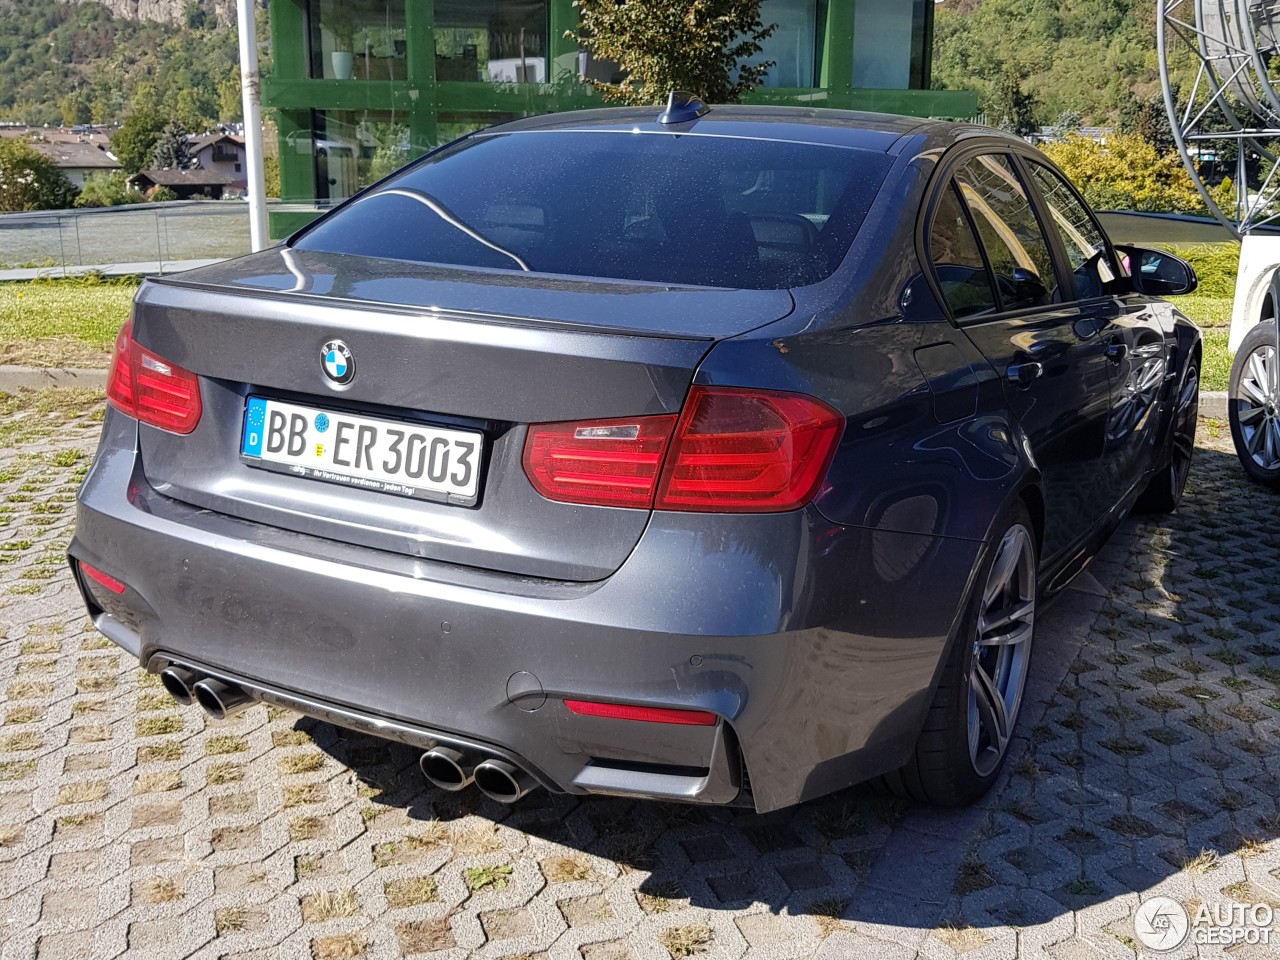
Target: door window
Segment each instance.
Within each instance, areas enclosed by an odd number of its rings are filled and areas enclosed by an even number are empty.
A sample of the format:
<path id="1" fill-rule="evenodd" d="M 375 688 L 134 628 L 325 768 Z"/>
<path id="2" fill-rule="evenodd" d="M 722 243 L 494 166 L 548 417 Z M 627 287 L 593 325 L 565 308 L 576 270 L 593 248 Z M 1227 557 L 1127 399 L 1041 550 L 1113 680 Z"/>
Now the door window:
<path id="1" fill-rule="evenodd" d="M 1043 197 L 1049 220 L 1060 236 L 1074 278 L 1076 298 L 1086 299 L 1103 296 L 1103 284 L 1118 276 L 1111 262 L 1104 237 L 1094 218 L 1077 197 L 1063 178 L 1045 166 L 1032 162 L 1028 166 L 1039 190 Z"/>
<path id="2" fill-rule="evenodd" d="M 972 227 L 952 184 L 940 196 L 931 226 L 928 244 L 928 257 L 949 308 L 956 319 L 994 312 L 996 308 L 995 294 Z"/>
<path id="3" fill-rule="evenodd" d="M 1024 188 L 1006 156 L 992 154 L 977 157 L 960 166 L 955 175 L 955 181 L 968 207 L 995 277 L 1000 302 L 1003 310 L 1014 310 L 1046 305 L 1061 299 L 1050 249 Z"/>

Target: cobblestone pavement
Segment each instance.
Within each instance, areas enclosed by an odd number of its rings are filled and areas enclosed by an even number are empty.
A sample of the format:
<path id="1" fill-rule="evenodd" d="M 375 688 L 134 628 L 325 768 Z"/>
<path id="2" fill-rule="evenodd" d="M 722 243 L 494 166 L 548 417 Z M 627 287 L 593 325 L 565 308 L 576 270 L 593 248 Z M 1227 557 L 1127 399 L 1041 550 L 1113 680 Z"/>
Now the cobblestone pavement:
<path id="1" fill-rule="evenodd" d="M 424 786 L 412 752 L 259 705 L 224 724 L 177 706 L 121 652 L 89 630 L 61 557 L 71 529 L 74 492 L 96 438 L 97 401 L 88 392 L 48 391 L 18 399 L 0 397 L 0 886 L 0 958 L 388 958 L 417 955 L 608 960 L 680 957 L 1048 957 L 1059 960 L 1135 956 L 1134 912 L 1140 901 L 1164 893 L 1190 906 L 1280 901 L 1277 726 L 1280 719 L 1280 590 L 1274 496 L 1244 483 L 1222 429 L 1205 424 L 1187 502 L 1173 518 L 1129 521 L 1094 567 L 1041 619 L 1035 671 L 1016 750 L 998 787 L 976 808 L 945 813 L 904 805 L 861 788 L 773 815 L 662 804 L 533 795 L 513 808 Z M 1241 944 L 1229 955 L 1238 960 L 1280 956 L 1280 948 Z M 1221 948 L 1189 944 L 1168 957 L 1222 956 Z"/>

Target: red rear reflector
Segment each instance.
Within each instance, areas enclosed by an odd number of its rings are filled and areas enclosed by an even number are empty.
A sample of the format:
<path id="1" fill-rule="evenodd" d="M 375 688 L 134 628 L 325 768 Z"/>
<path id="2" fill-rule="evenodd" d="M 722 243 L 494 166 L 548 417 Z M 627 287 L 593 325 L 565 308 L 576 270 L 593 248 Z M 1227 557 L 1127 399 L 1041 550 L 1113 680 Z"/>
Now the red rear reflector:
<path id="1" fill-rule="evenodd" d="M 530 425 L 522 463 L 532 485 L 546 498 L 563 502 L 648 509 L 711 512 L 784 512 L 804 505 L 814 496 L 829 467 L 843 429 L 844 417 L 824 403 L 807 395 L 760 390 L 694 386 L 679 418 L 667 415 Z"/>
<path id="2" fill-rule="evenodd" d="M 108 375 L 107 400 L 122 412 L 152 426 L 171 432 L 184 435 L 192 432 L 198 424 L 202 411 L 198 379 L 195 374 L 165 360 L 132 340 L 130 320 L 121 329 L 116 339 Z"/>
<path id="3" fill-rule="evenodd" d="M 622 507 L 651 508 L 665 452 L 677 419 L 674 414 L 618 419 L 537 424 L 529 426 L 523 455 L 524 470 L 534 487 L 542 496 L 555 501 Z"/>
<path id="4" fill-rule="evenodd" d="M 637 706 L 565 699 L 564 704 L 573 714 L 656 723 L 702 726 L 714 725 L 718 719 L 716 715 L 705 711 Z"/>
<path id="5" fill-rule="evenodd" d="M 126 585 L 107 574 L 83 562 L 79 562 L 79 566 L 82 572 L 88 577 L 115 594 L 123 594 Z"/>
<path id="6" fill-rule="evenodd" d="M 839 412 L 814 398 L 802 394 L 694 386 L 687 399 L 666 462 L 655 505 L 660 510 L 756 512 L 782 512 L 802 506 L 813 497 L 826 474 L 845 423 Z"/>

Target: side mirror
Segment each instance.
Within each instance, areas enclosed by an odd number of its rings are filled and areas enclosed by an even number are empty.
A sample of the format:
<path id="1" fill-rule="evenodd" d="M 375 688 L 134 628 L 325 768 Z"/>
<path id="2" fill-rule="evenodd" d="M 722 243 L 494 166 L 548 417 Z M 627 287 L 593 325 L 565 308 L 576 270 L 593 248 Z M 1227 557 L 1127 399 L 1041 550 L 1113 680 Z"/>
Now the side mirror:
<path id="1" fill-rule="evenodd" d="M 1134 290 L 1140 293 L 1158 297 L 1189 294 L 1197 288 L 1198 279 L 1191 264 L 1169 253 L 1137 247 L 1117 246 L 1116 249 L 1124 262 L 1124 266 L 1131 279 Z"/>

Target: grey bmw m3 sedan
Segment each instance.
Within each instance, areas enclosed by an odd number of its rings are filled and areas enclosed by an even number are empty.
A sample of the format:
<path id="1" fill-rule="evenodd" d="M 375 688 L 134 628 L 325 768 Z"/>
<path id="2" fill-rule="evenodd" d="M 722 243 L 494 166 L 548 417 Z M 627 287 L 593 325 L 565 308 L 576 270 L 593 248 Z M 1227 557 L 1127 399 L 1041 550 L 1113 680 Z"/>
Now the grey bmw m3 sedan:
<path id="1" fill-rule="evenodd" d="M 979 126 L 838 111 L 707 105 L 676 95 L 667 107 L 596 110 L 514 121 L 447 144 L 348 200 L 277 247 L 143 284 L 114 347 L 100 448 L 80 494 L 70 562 L 96 628 L 161 677 L 170 694 L 222 718 L 260 700 L 418 748 L 428 781 L 512 803 L 532 789 L 779 808 L 874 778 L 908 796 L 939 804 L 969 803 L 994 781 L 1007 754 L 1029 673 L 1038 605 L 1077 574 L 1133 506 L 1169 512 L 1181 498 L 1193 450 L 1201 350 L 1199 330 L 1161 297 L 1195 289 L 1195 272 L 1177 257 L 1112 244 L 1073 185 L 1023 141 Z"/>

